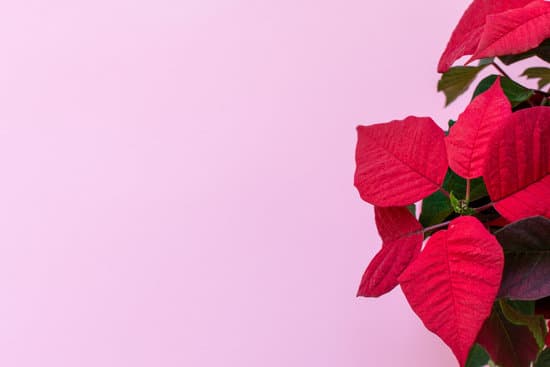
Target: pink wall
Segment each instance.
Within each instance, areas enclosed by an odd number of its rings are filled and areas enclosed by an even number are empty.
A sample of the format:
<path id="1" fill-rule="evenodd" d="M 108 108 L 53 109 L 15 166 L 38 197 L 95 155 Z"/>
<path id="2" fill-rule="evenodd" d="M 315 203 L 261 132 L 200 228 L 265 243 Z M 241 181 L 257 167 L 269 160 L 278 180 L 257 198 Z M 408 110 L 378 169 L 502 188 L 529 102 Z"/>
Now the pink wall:
<path id="1" fill-rule="evenodd" d="M 443 125 L 460 111 L 466 100 L 447 110 L 435 89 L 437 60 L 467 1 L 426 1 L 192 0 L 21 0 L 1 2 L 0 9 L 0 243 L 0 365 L 12 367 L 231 366 L 239 367 L 448 366 L 456 362 L 447 347 L 421 325 L 398 289 L 379 300 L 356 299 L 355 294 L 363 269 L 380 246 L 369 205 L 361 201 L 353 186 L 355 125 L 390 120 L 412 114 L 433 116 Z"/>

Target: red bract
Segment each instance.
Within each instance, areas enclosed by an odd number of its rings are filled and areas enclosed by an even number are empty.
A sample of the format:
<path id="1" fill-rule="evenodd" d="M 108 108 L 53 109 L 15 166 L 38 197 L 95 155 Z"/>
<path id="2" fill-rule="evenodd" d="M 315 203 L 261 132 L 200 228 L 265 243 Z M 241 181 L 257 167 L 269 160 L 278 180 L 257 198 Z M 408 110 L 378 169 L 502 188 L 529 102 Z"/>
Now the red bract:
<path id="1" fill-rule="evenodd" d="M 357 295 L 367 297 L 378 297 L 392 290 L 398 283 L 398 277 L 414 258 L 419 254 L 423 239 L 422 227 L 416 219 L 409 211 L 406 207 L 391 207 L 387 208 L 375 207 L 375 217 L 379 233 L 383 241 L 383 247 L 373 259 L 370 263 L 363 276 Z"/>
<path id="2" fill-rule="evenodd" d="M 440 59 L 438 66 L 438 72 L 442 73 L 447 71 L 456 60 L 462 56 L 473 54 L 476 50 L 481 37 L 486 20 L 487 15 L 493 14 L 516 8 L 521 8 L 535 0 L 474 0 L 465 12 L 452 34 L 445 50 Z"/>
<path id="3" fill-rule="evenodd" d="M 457 121 L 452 127 L 449 134 L 446 138 L 447 153 L 449 160 L 449 165 L 454 172 L 465 178 L 474 178 L 482 176 L 487 147 L 494 132 L 500 129 L 508 116 L 512 113 L 511 106 L 500 85 L 500 80 L 497 80 L 488 91 L 478 96 L 473 101 L 459 117 Z"/>
<path id="4" fill-rule="evenodd" d="M 477 48 L 473 55 L 468 62 L 481 58 L 520 53 L 527 51 L 538 46 L 541 42 L 550 37 L 550 3 L 545 1 L 540 0 L 532 3 L 525 7 L 511 10 L 502 13 L 487 16 L 487 20 Z"/>
<path id="5" fill-rule="evenodd" d="M 357 127 L 358 139 L 356 150 L 356 161 L 355 184 L 362 198 L 373 205 L 385 207 L 392 206 L 403 206 L 411 204 L 431 194 L 440 188 L 448 167 L 443 131 L 435 123 L 431 118 L 409 116 L 405 120 Z"/>
<path id="6" fill-rule="evenodd" d="M 493 135 L 488 148 L 483 177 L 490 197 L 494 203 L 496 210 L 508 220 L 513 221 L 526 217 L 539 215 L 550 216 L 550 160 L 550 107 L 535 107 L 518 111 L 510 115 L 503 127 Z"/>
<path id="7" fill-rule="evenodd" d="M 502 248 L 494 238 L 475 217 L 464 216 L 454 219 L 449 225 L 448 230 L 439 231 L 430 238 L 424 250 L 399 278 L 403 291 L 412 308 L 422 320 L 427 328 L 437 334 L 453 351 L 460 364 L 464 366 L 469 352 L 484 321 L 489 315 L 499 287 L 504 263 Z"/>

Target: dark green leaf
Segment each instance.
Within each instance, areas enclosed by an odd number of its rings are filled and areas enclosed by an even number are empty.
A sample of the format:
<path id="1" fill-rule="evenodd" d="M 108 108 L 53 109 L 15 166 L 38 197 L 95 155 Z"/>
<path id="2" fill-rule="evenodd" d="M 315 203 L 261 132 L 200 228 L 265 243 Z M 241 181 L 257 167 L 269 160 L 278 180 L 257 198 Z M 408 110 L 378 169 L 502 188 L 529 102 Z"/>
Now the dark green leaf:
<path id="1" fill-rule="evenodd" d="M 518 84 L 510 79 L 506 77 L 501 77 L 501 85 L 503 90 L 513 107 L 518 105 L 523 102 L 527 101 L 534 93 L 533 91 L 522 86 Z M 482 80 L 478 85 L 474 91 L 473 98 L 489 89 L 495 81 L 498 75 L 490 75 Z"/>
<path id="2" fill-rule="evenodd" d="M 475 67 L 471 66 L 458 66 L 450 68 L 447 72 L 443 73 L 438 83 L 437 88 L 438 92 L 442 91 L 446 97 L 446 101 L 445 105 L 446 107 L 467 90 L 480 71 L 484 69 L 487 65 L 486 64 Z"/>
<path id="3" fill-rule="evenodd" d="M 496 302 L 490 316 L 485 322 L 478 335 L 477 342 L 485 348 L 495 363 L 502 367 L 529 367 L 531 362 L 535 360 L 539 351 L 539 348 L 535 339 L 527 327 L 522 325 L 517 325 L 512 323 L 506 319 L 498 302 Z"/>
<path id="4" fill-rule="evenodd" d="M 543 60 L 550 63 L 550 39 L 547 39 L 540 44 L 537 48 L 530 50 L 524 53 L 513 55 L 499 56 L 499 58 L 504 64 L 509 65 L 514 63 L 536 55 Z"/>
<path id="5" fill-rule="evenodd" d="M 538 88 L 541 89 L 545 87 L 546 85 L 550 84 L 550 69 L 545 67 L 532 67 L 527 69 L 523 72 L 522 76 L 526 76 L 529 79 L 539 79 L 538 84 Z"/>
<path id="6" fill-rule="evenodd" d="M 514 63 L 531 57 L 536 55 L 536 53 L 534 49 L 528 51 L 524 53 L 513 55 L 509 55 L 499 56 L 499 59 L 506 65 L 510 65 Z"/>
<path id="7" fill-rule="evenodd" d="M 515 325 L 524 326 L 528 327 L 528 328 L 534 337 L 540 349 L 544 348 L 544 344 L 546 335 L 546 326 L 545 321 L 543 317 L 539 315 L 527 314 L 521 312 L 517 309 L 511 305 L 507 303 L 504 299 L 500 299 L 500 306 L 503 314 L 506 319 Z M 534 309 L 534 303 L 532 303 L 533 307 Z"/>
<path id="8" fill-rule="evenodd" d="M 427 227 L 443 222 L 447 217 L 453 213 L 453 210 L 449 202 L 449 198 L 445 196 L 442 192 L 438 191 L 423 200 L 422 203 L 422 208 L 419 220 L 423 227 Z"/>
<path id="9" fill-rule="evenodd" d="M 539 355 L 536 362 L 535 361 L 534 367 L 550 367 L 550 349 L 546 348 L 548 349 L 543 350 Z"/>
<path id="10" fill-rule="evenodd" d="M 415 204 L 411 204 L 407 206 L 407 208 L 412 215 L 416 217 L 416 206 Z"/>
<path id="11" fill-rule="evenodd" d="M 495 232 L 495 236 L 504 249 L 505 259 L 505 264 L 499 296 L 522 300 L 534 300 L 550 296 L 550 251 L 550 219 L 540 216 L 521 219 Z"/>
<path id="12" fill-rule="evenodd" d="M 534 315 L 535 311 L 535 302 L 533 301 L 511 300 L 507 300 L 508 304 L 515 308 L 517 310 L 526 315 Z"/>
<path id="13" fill-rule="evenodd" d="M 467 361 L 465 367 L 482 367 L 488 364 L 490 358 L 488 354 L 483 347 L 478 344 L 474 344 L 470 350 Z"/>
<path id="14" fill-rule="evenodd" d="M 548 40 L 543 41 L 535 50 L 536 55 L 541 59 L 545 61 L 550 63 L 550 39 L 546 39 Z"/>

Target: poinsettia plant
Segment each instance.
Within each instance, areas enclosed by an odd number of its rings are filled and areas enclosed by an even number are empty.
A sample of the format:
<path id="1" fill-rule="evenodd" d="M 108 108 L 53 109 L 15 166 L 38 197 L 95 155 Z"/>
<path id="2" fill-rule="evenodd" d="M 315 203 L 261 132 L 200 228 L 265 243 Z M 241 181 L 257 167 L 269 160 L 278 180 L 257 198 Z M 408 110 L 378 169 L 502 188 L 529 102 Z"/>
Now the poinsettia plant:
<path id="1" fill-rule="evenodd" d="M 444 92 L 447 105 L 464 93 L 483 69 L 493 67 L 498 73 L 482 80 L 475 89 L 472 100 L 456 121 L 450 121 L 448 132 L 441 129 L 431 118 L 410 116 L 404 119 L 358 127 L 355 184 L 362 199 L 374 205 L 375 220 L 383 246 L 366 268 L 357 295 L 367 297 L 379 297 L 399 285 L 411 307 L 427 328 L 439 336 L 452 350 L 461 366 L 475 367 L 491 363 L 504 367 L 550 366 L 550 340 L 546 319 L 550 318 L 550 154 L 550 71 L 546 63 L 550 62 L 550 2 L 539 0 L 474 0 L 460 19 L 438 64 L 438 72 L 442 73 L 437 90 Z M 505 66 L 533 56 L 543 65 L 527 69 L 522 76 L 538 79 L 538 89 L 528 88 L 511 79 L 505 71 Z M 470 56 L 465 66 L 453 66 L 462 56 Z M 415 213 L 417 204 L 420 208 L 418 219 Z"/>

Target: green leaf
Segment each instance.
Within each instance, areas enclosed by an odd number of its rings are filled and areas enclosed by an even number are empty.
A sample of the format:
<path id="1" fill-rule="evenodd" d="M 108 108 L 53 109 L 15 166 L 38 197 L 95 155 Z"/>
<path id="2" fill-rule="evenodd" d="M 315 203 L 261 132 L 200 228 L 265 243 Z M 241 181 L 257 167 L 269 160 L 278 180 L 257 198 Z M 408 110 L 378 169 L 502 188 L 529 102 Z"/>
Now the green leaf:
<path id="1" fill-rule="evenodd" d="M 411 204 L 407 206 L 407 208 L 412 215 L 416 217 L 416 206 L 415 204 Z"/>
<path id="2" fill-rule="evenodd" d="M 438 191 L 423 200 L 422 203 L 422 208 L 419 220 L 424 227 L 426 227 L 441 223 L 450 215 L 454 212 L 450 204 L 449 199 L 442 192 Z"/>
<path id="3" fill-rule="evenodd" d="M 522 76 L 525 76 L 529 79 L 540 79 L 538 82 L 538 88 L 541 89 L 545 87 L 546 85 L 550 84 L 550 69 L 545 67 L 532 67 L 527 69 L 523 72 Z"/>
<path id="4" fill-rule="evenodd" d="M 527 101 L 534 93 L 533 91 L 524 87 L 520 85 L 508 78 L 501 76 L 501 85 L 504 92 L 507 97 L 511 103 L 513 108 L 523 102 Z M 472 99 L 489 89 L 495 81 L 498 75 L 490 75 L 482 80 L 478 85 L 475 90 Z"/>
<path id="5" fill-rule="evenodd" d="M 439 191 L 437 191 L 422 201 L 422 207 L 419 220 L 424 227 L 434 225 L 443 222 L 449 215 L 453 214 L 454 211 L 449 198 Z M 444 180 L 443 187 L 447 192 L 451 192 L 459 198 L 464 198 L 466 191 L 466 180 L 449 169 Z M 471 179 L 470 201 L 475 201 L 488 195 L 484 184 L 482 178 Z"/>
<path id="6" fill-rule="evenodd" d="M 446 99 L 445 106 L 447 106 L 455 100 L 466 91 L 481 70 L 482 70 L 488 65 L 486 64 L 475 67 L 471 66 L 460 66 L 452 67 L 446 72 L 442 74 L 437 86 L 437 91 L 445 93 Z"/>
<path id="7" fill-rule="evenodd" d="M 451 206 L 456 213 L 460 213 L 461 211 L 460 202 L 455 196 L 453 192 L 451 190 L 450 195 L 450 202 Z"/>
<path id="8" fill-rule="evenodd" d="M 507 300 L 508 304 L 510 305 L 520 312 L 527 315 L 534 315 L 535 311 L 535 302 L 533 301 L 511 300 Z"/>
<path id="9" fill-rule="evenodd" d="M 474 344 L 470 350 L 468 358 L 465 367 L 480 367 L 484 366 L 488 364 L 490 358 L 486 350 L 478 344 Z"/>
<path id="10" fill-rule="evenodd" d="M 522 326 L 527 326 L 530 331 L 534 337 L 540 349 L 544 348 L 546 333 L 546 328 L 545 321 L 543 317 L 539 315 L 526 314 L 521 312 L 508 303 L 504 299 L 500 299 L 499 303 L 503 314 L 506 319 L 515 325 Z M 534 302 L 533 304 L 533 310 L 534 308 Z"/>
<path id="11" fill-rule="evenodd" d="M 543 41 L 535 50 L 536 55 L 541 59 L 549 63 L 550 63 L 550 39 L 546 39 L 548 40 Z"/>
<path id="12" fill-rule="evenodd" d="M 520 54 L 510 55 L 499 56 L 498 58 L 506 65 L 510 65 L 519 61 L 535 56 L 536 54 L 535 50 L 534 49 Z"/>
<path id="13" fill-rule="evenodd" d="M 550 367 L 550 348 L 547 348 L 540 353 L 534 365 L 534 367 Z"/>

